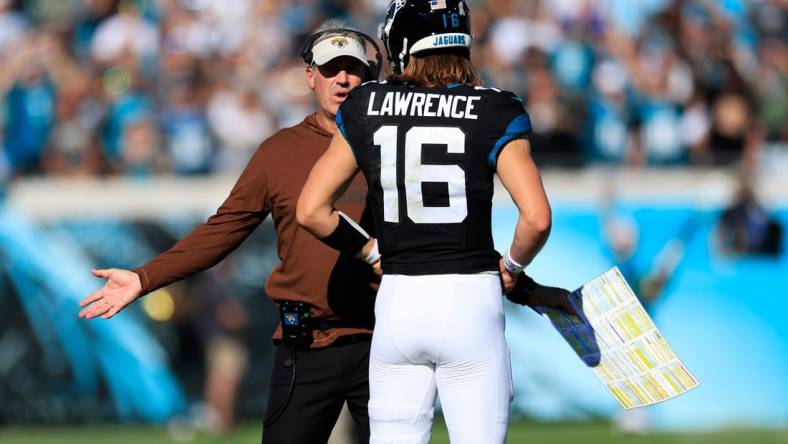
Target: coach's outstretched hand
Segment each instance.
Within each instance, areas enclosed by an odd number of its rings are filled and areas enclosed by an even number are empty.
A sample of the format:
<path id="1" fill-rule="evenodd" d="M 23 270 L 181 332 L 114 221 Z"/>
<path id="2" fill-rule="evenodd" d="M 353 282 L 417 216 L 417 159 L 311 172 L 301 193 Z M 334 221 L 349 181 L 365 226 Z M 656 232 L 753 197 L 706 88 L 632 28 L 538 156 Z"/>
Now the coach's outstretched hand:
<path id="1" fill-rule="evenodd" d="M 105 319 L 111 318 L 126 306 L 140 296 L 142 289 L 138 274 L 129 270 L 114 269 L 92 269 L 91 273 L 95 276 L 107 279 L 104 286 L 83 299 L 79 305 L 85 308 L 78 313 L 80 318 L 90 319 L 100 316 Z"/>

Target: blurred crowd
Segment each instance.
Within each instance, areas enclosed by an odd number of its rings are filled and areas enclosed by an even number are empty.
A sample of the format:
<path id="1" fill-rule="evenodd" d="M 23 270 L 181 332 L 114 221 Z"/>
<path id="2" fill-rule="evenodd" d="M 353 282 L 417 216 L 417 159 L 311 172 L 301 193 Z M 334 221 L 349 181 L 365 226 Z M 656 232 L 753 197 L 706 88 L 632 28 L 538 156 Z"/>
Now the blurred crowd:
<path id="1" fill-rule="evenodd" d="M 312 111 L 312 98 L 304 80 L 304 64 L 297 56 L 299 44 L 323 19 L 338 17 L 374 37 L 388 0 L 0 0 L 0 178 L 27 175 L 190 175 L 239 171 L 262 140 L 278 128 L 295 124 Z M 788 4 L 782 0 L 472 0 L 473 58 L 486 84 L 514 91 L 524 99 L 534 126 L 532 141 L 536 160 L 543 165 L 573 167 L 602 163 L 637 167 L 738 164 L 757 168 L 766 152 L 788 153 L 788 55 L 786 47 Z"/>
<path id="2" fill-rule="evenodd" d="M 262 140 L 279 128 L 294 125 L 314 109 L 298 50 L 305 38 L 326 18 L 340 18 L 374 37 L 389 0 L 0 0 L 0 180 L 24 176 L 124 176 L 237 174 Z M 751 172 L 777 156 L 788 160 L 788 2 L 784 0 L 472 0 L 473 57 L 485 84 L 513 91 L 523 97 L 535 128 L 531 136 L 535 159 L 542 165 L 574 168 L 598 164 L 646 168 L 680 166 L 742 165 Z M 269 354 L 245 352 L 244 348 L 266 351 L 277 319 L 273 307 L 259 294 L 260 270 L 270 270 L 278 259 L 270 230 L 247 243 L 224 270 L 189 279 L 162 296 L 176 307 L 157 332 L 190 398 L 203 400 L 218 429 L 231 426 L 235 417 L 259 417 L 264 409 Z M 103 418 L 111 408 L 105 399 L 74 404 L 68 392 L 51 409 L 52 387 L 36 381 L 66 379 L 66 367 L 49 348 L 36 351 L 23 316 L 10 316 L 5 326 L 1 391 L 0 422 L 64 421 Z M 731 204 L 722 212 L 715 239 L 726 255 L 778 255 L 786 249 L 782 226 L 757 200 L 748 184 L 742 184 Z M 63 229 L 93 262 L 129 268 L 167 247 L 194 224 L 190 220 L 178 233 L 164 233 L 130 223 L 101 232 L 96 226 L 67 226 Z M 697 228 L 694 220 L 680 227 L 665 254 L 648 263 L 655 272 L 632 268 L 628 276 L 650 303 L 660 297 Z M 638 227 L 613 220 L 605 226 L 612 260 L 626 272 L 638 247 Z M 0 273 L 0 297 L 12 293 L 10 281 Z M 10 352 L 9 331 L 19 337 L 16 358 Z"/>

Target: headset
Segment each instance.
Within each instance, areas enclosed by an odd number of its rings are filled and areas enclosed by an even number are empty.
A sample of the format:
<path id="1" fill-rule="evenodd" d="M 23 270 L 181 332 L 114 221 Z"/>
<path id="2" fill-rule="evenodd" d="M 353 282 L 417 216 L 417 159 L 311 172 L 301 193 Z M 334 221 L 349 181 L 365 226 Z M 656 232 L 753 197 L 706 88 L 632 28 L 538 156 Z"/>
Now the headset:
<path id="1" fill-rule="evenodd" d="M 380 74 L 382 63 L 382 54 L 378 45 L 371 37 L 357 30 L 346 28 L 329 29 L 312 34 L 304 43 L 301 47 L 299 52 L 304 62 L 310 65 L 313 63 L 313 56 L 312 49 L 315 43 L 320 40 L 323 36 L 334 34 L 352 34 L 360 40 L 370 43 L 375 51 L 375 61 L 368 60 L 369 65 L 368 70 L 369 80 L 377 80 Z"/>

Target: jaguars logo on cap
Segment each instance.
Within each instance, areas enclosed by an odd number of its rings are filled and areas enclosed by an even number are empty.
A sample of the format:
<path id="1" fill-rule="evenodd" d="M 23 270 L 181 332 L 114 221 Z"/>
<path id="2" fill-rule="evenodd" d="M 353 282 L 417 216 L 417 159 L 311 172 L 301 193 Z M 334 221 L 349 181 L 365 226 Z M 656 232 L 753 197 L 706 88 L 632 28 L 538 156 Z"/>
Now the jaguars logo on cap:
<path id="1" fill-rule="evenodd" d="M 340 49 L 341 49 L 348 45 L 348 40 L 344 37 L 335 37 L 330 41 L 331 45 L 335 46 Z"/>

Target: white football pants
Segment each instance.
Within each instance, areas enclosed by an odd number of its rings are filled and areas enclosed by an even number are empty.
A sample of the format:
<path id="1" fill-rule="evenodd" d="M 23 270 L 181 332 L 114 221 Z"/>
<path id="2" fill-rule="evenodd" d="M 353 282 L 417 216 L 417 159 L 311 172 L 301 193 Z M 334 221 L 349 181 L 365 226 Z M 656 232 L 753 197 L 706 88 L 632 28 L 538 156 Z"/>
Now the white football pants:
<path id="1" fill-rule="evenodd" d="M 497 274 L 484 273 L 468 275 L 432 275 L 420 276 L 384 275 L 375 304 L 376 322 L 371 346 L 369 375 L 370 391 L 369 412 L 371 436 L 370 442 L 374 444 L 427 444 L 430 438 L 436 394 L 440 394 L 441 404 L 452 444 L 497 444 L 505 442 L 512 391 L 510 360 L 504 333 L 504 315 L 500 280 Z"/>

